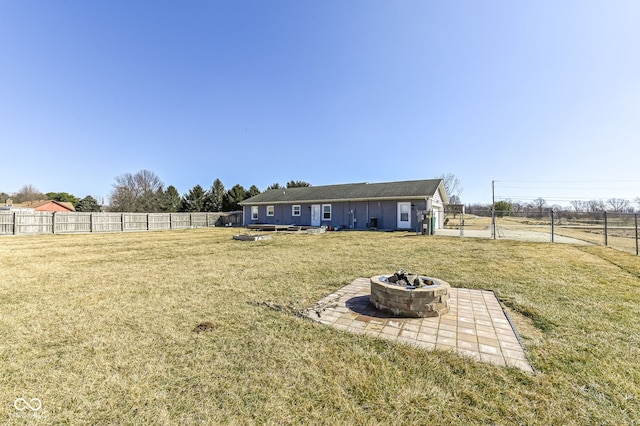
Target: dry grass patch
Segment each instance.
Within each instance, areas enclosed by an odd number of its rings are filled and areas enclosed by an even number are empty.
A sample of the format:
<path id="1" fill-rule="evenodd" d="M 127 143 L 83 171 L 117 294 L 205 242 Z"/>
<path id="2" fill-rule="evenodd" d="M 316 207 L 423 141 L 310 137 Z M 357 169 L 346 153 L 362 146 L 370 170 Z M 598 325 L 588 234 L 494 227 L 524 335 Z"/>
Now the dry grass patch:
<path id="1" fill-rule="evenodd" d="M 640 345 L 640 321 L 636 313 L 640 298 L 640 259 L 604 248 L 456 238 L 420 237 L 406 233 L 331 233 L 320 235 L 275 234 L 272 240 L 251 242 L 233 241 L 231 229 L 201 229 L 151 233 L 3 238 L 0 247 L 0 419 L 3 423 L 80 424 L 302 424 L 638 424 L 640 375 L 637 365 Z M 455 286 L 493 290 L 512 312 L 537 374 L 474 362 L 451 353 L 433 352 L 342 332 L 291 315 L 355 279 L 390 271 L 403 267 L 442 278 Z M 12 403 L 19 398 L 40 398 L 44 407 L 37 413 L 17 412 Z M 199 333 L 193 331 L 206 322 L 214 325 Z M 266 302 L 289 309 L 274 310 Z"/>

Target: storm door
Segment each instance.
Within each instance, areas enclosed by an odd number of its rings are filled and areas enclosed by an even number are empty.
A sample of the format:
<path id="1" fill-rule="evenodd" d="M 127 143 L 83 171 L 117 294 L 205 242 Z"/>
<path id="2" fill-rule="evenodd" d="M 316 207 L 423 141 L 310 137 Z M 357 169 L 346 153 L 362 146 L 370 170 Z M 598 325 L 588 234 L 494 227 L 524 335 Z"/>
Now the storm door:
<path id="1" fill-rule="evenodd" d="M 397 207 L 397 229 L 411 229 L 411 202 L 398 202 Z"/>

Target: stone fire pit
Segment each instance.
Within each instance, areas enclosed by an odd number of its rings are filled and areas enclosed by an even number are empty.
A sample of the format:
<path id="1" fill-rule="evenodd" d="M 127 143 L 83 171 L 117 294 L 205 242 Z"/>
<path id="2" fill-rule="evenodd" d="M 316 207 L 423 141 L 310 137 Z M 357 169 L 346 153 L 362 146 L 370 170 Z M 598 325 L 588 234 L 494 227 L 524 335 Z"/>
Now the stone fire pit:
<path id="1" fill-rule="evenodd" d="M 450 285 L 445 281 L 433 278 L 406 273 L 402 269 L 390 276 L 375 276 L 370 278 L 371 288 L 370 302 L 378 309 L 398 317 L 436 317 L 449 312 L 449 296 Z"/>

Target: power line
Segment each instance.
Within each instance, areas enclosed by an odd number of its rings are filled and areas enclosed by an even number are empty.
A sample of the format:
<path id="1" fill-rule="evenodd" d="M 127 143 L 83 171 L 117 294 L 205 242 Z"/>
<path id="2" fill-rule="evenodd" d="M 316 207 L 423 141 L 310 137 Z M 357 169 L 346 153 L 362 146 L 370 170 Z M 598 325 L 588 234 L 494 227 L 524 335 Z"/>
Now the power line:
<path id="1" fill-rule="evenodd" d="M 609 180 L 605 181 L 601 180 L 579 180 L 564 179 L 560 180 L 496 180 L 493 182 L 499 183 L 503 182 L 516 183 L 551 183 L 555 182 L 564 183 L 600 183 L 607 182 L 611 183 L 630 182 L 636 183 L 640 184 L 640 180 Z"/>
<path id="2" fill-rule="evenodd" d="M 521 202 L 543 200 L 562 204 L 577 201 L 599 201 L 615 199 L 627 200 L 633 203 L 640 202 L 640 180 L 612 180 L 608 181 L 598 180 L 568 180 L 498 180 L 491 182 L 494 186 L 495 198 L 502 201 L 512 201 Z M 502 190 L 508 194 L 501 194 Z"/>

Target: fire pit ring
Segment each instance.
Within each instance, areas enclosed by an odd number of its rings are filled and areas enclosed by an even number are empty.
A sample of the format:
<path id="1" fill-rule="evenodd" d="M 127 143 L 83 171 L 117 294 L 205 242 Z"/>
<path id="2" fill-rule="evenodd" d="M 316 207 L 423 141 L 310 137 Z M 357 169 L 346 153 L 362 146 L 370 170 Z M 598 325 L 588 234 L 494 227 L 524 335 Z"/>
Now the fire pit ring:
<path id="1" fill-rule="evenodd" d="M 450 284 L 442 280 L 423 276 L 412 276 L 410 281 L 397 281 L 392 278 L 399 274 L 388 276 L 375 276 L 370 278 L 371 288 L 370 302 L 379 310 L 397 317 L 436 317 L 449 312 Z"/>

